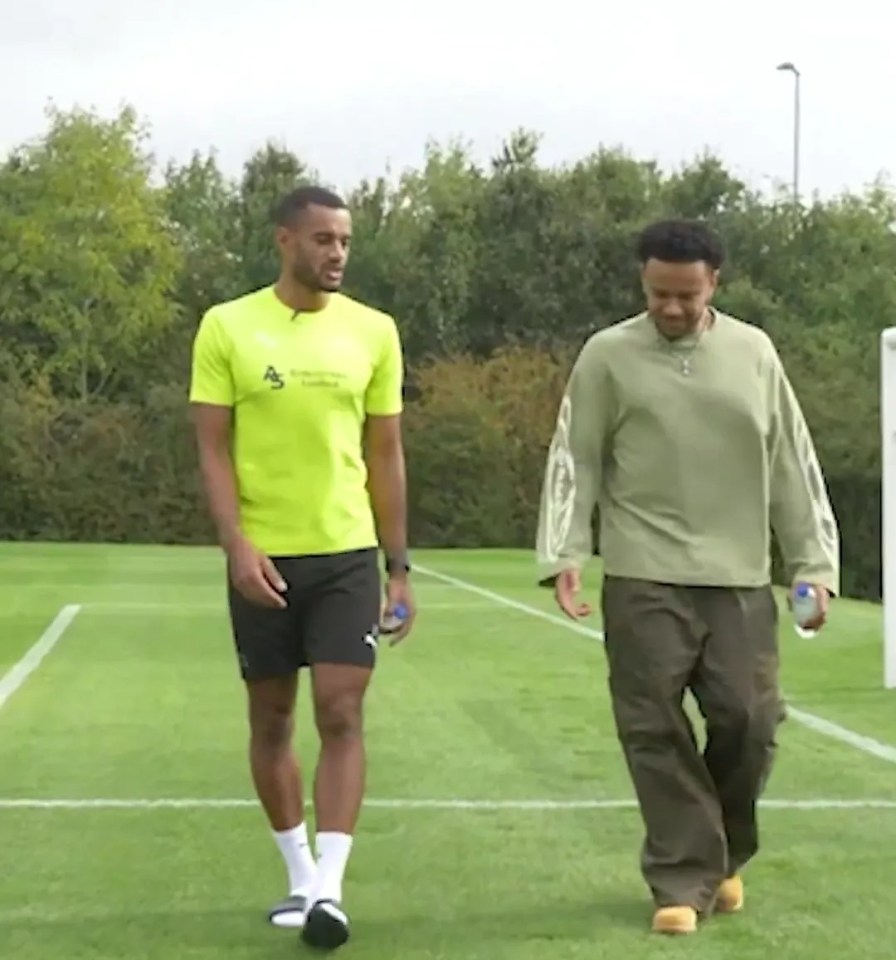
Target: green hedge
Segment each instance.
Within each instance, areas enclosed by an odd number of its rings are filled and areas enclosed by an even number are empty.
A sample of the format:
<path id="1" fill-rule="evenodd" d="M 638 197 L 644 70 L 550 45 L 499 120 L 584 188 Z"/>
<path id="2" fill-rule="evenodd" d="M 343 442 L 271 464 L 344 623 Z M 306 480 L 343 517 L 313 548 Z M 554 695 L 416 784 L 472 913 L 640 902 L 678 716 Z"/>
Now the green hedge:
<path id="1" fill-rule="evenodd" d="M 60 403 L 44 390 L 0 393 L 0 538 L 18 540 L 190 543 L 211 543 L 211 530 L 198 481 L 194 446 L 182 384 L 153 388 L 140 404 L 122 402 Z M 409 403 L 404 427 L 408 466 L 411 541 L 416 547 L 532 547 L 545 453 L 569 360 L 532 349 L 504 351 L 485 363 L 464 358 L 437 362 L 417 372 L 418 399 Z M 829 476 L 830 489 L 843 540 L 843 591 L 851 597 L 881 598 L 880 479 L 855 474 Z"/>

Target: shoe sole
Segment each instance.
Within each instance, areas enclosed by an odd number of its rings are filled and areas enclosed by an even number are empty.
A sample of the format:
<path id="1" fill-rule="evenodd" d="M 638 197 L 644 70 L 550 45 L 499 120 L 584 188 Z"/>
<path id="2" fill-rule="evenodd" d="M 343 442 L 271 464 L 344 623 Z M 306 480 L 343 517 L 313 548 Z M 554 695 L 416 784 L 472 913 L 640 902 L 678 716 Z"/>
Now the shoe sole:
<path id="1" fill-rule="evenodd" d="M 744 906 L 743 902 L 727 903 L 720 903 L 716 904 L 714 912 L 723 915 L 735 914 L 741 912 Z"/>
<path id="2" fill-rule="evenodd" d="M 271 925 L 281 928 L 298 929 L 304 926 L 306 903 L 305 899 L 301 897 L 288 897 L 275 906 L 268 914 L 268 921 Z"/>
<path id="3" fill-rule="evenodd" d="M 286 911 L 281 911 L 269 915 L 268 922 L 273 926 L 286 929 L 301 929 L 304 925 L 304 915 L 301 911 L 295 910 L 288 910 Z"/>
<path id="4" fill-rule="evenodd" d="M 668 936 L 683 936 L 692 935 L 697 932 L 698 922 L 697 916 L 692 918 L 673 915 L 664 915 L 653 917 L 651 928 L 653 933 Z"/>
<path id="5" fill-rule="evenodd" d="M 334 950 L 344 945 L 349 939 L 349 928 L 325 910 L 313 910 L 306 918 L 301 937 L 306 944 L 316 949 L 325 950 Z"/>
<path id="6" fill-rule="evenodd" d="M 657 925 L 652 927 L 652 932 L 659 935 L 673 937 L 693 935 L 697 932 L 697 928 L 692 926 L 682 927 Z"/>

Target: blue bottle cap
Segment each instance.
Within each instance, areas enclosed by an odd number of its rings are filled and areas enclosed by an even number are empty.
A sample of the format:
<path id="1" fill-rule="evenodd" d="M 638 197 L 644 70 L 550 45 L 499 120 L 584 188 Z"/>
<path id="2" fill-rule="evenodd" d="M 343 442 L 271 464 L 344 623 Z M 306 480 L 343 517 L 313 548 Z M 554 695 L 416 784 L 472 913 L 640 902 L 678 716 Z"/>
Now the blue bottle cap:
<path id="1" fill-rule="evenodd" d="M 393 611 L 394 616 L 400 620 L 404 620 L 407 616 L 408 611 L 406 607 L 402 604 L 397 604 Z"/>
<path id="2" fill-rule="evenodd" d="M 796 586 L 795 595 L 798 597 L 803 598 L 810 597 L 811 589 L 809 585 L 805 583 L 801 583 Z"/>

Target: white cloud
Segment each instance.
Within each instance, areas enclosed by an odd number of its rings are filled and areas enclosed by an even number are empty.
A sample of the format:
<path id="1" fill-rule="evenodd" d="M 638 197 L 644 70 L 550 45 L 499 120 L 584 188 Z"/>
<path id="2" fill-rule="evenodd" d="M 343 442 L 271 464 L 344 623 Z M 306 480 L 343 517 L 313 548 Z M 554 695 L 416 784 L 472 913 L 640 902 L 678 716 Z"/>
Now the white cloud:
<path id="1" fill-rule="evenodd" d="M 607 142 L 671 165 L 690 158 L 707 146 L 719 152 L 730 167 L 758 184 L 764 176 L 788 180 L 791 164 L 791 77 L 774 71 L 780 60 L 794 60 L 803 72 L 803 185 L 808 190 L 859 189 L 882 169 L 896 164 L 896 125 L 887 121 L 896 78 L 891 50 L 896 12 L 882 1 L 860 0 L 823 16 L 810 0 L 782 4 L 765 0 L 730 8 L 703 0 L 679 8 L 654 0 L 605 8 L 579 0 L 519 4 L 510 0 L 458 0 L 433 7 L 409 0 L 345 0 L 340 4 L 300 4 L 292 0 L 153 0 L 41 0 L 7 12 L 0 40 L 0 105 L 4 118 L 0 149 L 42 132 L 44 104 L 51 98 L 64 108 L 79 102 L 109 113 L 128 100 L 152 126 L 154 147 L 162 159 L 214 146 L 231 172 L 268 136 L 285 142 L 341 186 L 383 172 L 388 160 L 398 168 L 419 163 L 426 140 L 463 136 L 487 157 L 513 128 L 526 125 L 544 132 L 544 158 L 550 161 L 574 159 Z"/>

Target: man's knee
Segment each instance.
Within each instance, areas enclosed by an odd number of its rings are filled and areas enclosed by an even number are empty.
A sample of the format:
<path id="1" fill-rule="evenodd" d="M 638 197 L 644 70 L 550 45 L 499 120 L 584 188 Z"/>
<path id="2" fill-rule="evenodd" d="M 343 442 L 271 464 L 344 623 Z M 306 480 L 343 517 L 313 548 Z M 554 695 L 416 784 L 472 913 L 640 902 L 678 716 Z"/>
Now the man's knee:
<path id="1" fill-rule="evenodd" d="M 318 732 L 322 741 L 341 741 L 359 738 L 362 733 L 362 696 L 354 690 L 336 693 L 319 698 L 315 704 L 315 719 Z"/>
<path id="2" fill-rule="evenodd" d="M 748 737 L 762 747 L 773 751 L 776 744 L 777 730 L 784 717 L 784 705 L 776 691 L 770 693 L 755 702 L 748 721 Z"/>
<path id="3" fill-rule="evenodd" d="M 729 697 L 716 699 L 706 702 L 702 705 L 707 724 L 707 731 L 716 736 L 758 745 L 763 748 L 774 743 L 777 729 L 782 717 L 781 702 L 777 696 L 770 694 L 761 697 L 749 696 L 737 696 L 733 694 Z"/>
<path id="4" fill-rule="evenodd" d="M 371 674 L 369 669 L 355 665 L 320 663 L 312 667 L 313 696 L 316 727 L 322 742 L 343 741 L 359 738 L 362 732 L 363 702 Z"/>
<path id="5" fill-rule="evenodd" d="M 624 747 L 634 750 L 650 750 L 664 747 L 677 741 L 682 736 L 682 719 L 680 713 L 675 709 L 672 696 L 659 686 L 654 690 L 635 693 L 630 690 L 614 689 L 611 684 L 612 706 L 618 739 Z"/>
<path id="6" fill-rule="evenodd" d="M 250 729 L 253 742 L 270 749 L 277 749 L 290 745 L 294 730 L 294 699 L 288 695 L 280 696 L 268 696 L 260 688 L 250 689 L 249 706 L 249 717 Z"/>

